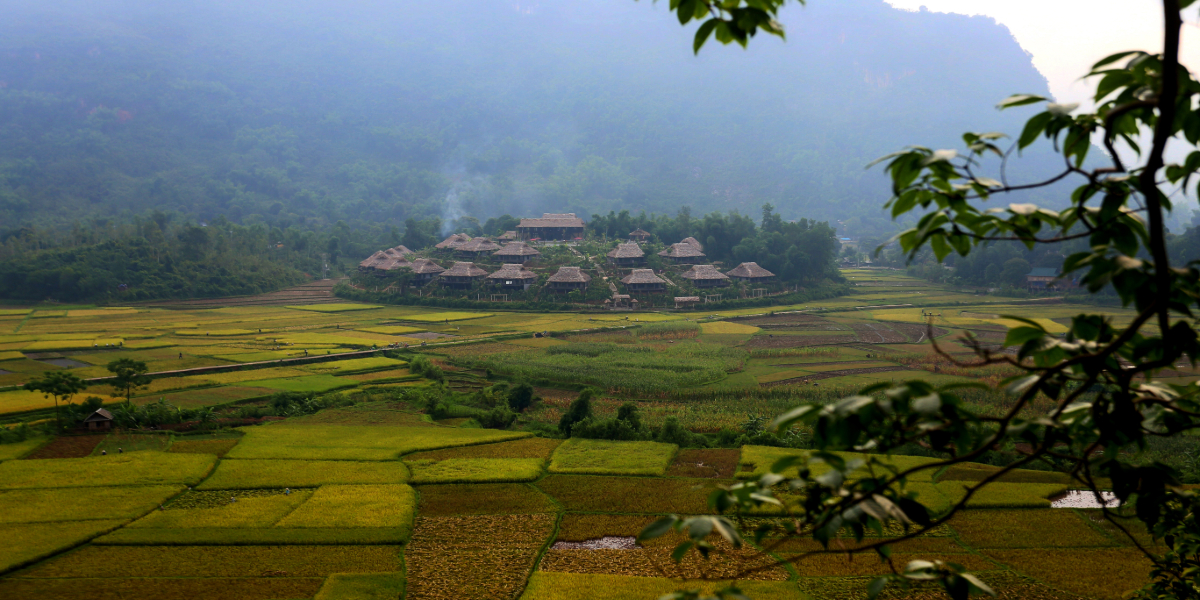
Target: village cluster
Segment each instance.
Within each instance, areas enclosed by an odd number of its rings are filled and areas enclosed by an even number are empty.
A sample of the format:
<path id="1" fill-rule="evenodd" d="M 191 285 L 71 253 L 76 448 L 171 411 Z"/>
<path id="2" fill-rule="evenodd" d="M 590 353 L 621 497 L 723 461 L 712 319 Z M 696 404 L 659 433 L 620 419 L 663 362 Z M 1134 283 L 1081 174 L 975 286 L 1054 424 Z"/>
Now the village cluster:
<path id="1" fill-rule="evenodd" d="M 572 213 L 559 214 L 547 213 L 540 218 L 522 219 L 516 230 L 494 237 L 472 237 L 463 233 L 452 234 L 431 248 L 416 252 L 402 245 L 377 252 L 358 264 L 360 273 L 388 279 L 403 273 L 403 286 L 391 281 L 381 289 L 401 292 L 408 287 L 419 288 L 433 282 L 448 290 L 472 290 L 485 286 L 493 292 L 526 291 L 540 283 L 550 293 L 586 292 L 597 276 L 606 284 L 611 296 L 602 302 L 611 308 L 636 308 L 640 303 L 635 294 L 653 295 L 681 292 L 673 297 L 675 305 L 681 307 L 721 298 L 720 294 L 686 295 L 685 292 L 729 287 L 731 283 L 742 283 L 741 295 L 764 295 L 773 290 L 765 286 L 776 283 L 776 275 L 754 262 L 744 262 L 724 271 L 715 264 L 707 263 L 703 245 L 693 237 L 688 237 L 656 253 L 665 268 L 648 268 L 645 246 L 652 236 L 641 228 L 629 233 L 625 239 L 604 245 L 603 258 L 586 254 L 589 249 L 583 244 L 585 229 L 584 221 Z M 565 248 L 577 264 L 545 264 L 540 248 Z M 484 267 L 489 263 L 500 264 L 491 271 Z M 454 259 L 451 265 L 444 266 L 438 261 L 449 262 L 450 257 Z"/>

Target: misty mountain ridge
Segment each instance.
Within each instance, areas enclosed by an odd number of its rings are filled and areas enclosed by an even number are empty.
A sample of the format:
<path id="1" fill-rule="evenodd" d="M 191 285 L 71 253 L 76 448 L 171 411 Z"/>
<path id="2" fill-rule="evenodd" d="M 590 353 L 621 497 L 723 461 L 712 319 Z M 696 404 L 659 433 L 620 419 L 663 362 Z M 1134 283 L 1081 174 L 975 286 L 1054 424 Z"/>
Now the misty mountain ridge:
<path id="1" fill-rule="evenodd" d="M 1018 132 L 1029 110 L 995 111 L 995 103 L 1012 93 L 1048 94 L 1048 86 L 1008 30 L 989 18 L 896 10 L 880 0 L 817 2 L 785 11 L 788 41 L 758 38 L 749 50 L 712 44 L 692 56 L 690 28 L 681 28 L 663 6 L 631 1 L 416 1 L 399 7 L 373 2 L 58 2 L 24 1 L 10 3 L 0 30 L 0 223 L 52 225 L 159 210 L 197 219 L 265 220 L 277 225 L 319 226 L 341 220 L 360 226 L 395 226 L 409 218 L 574 212 L 586 215 L 622 210 L 673 213 L 686 204 L 696 212 L 735 210 L 753 215 L 768 201 L 785 217 L 849 221 L 847 229 L 892 229 L 881 207 L 890 191 L 881 169 L 863 170 L 869 161 L 909 144 L 955 148 L 963 130 Z M 1046 176 L 1061 164 L 1045 149 L 1028 151 L 1009 176 L 1022 182 Z M 1052 192 L 1028 196 L 1048 203 Z"/>

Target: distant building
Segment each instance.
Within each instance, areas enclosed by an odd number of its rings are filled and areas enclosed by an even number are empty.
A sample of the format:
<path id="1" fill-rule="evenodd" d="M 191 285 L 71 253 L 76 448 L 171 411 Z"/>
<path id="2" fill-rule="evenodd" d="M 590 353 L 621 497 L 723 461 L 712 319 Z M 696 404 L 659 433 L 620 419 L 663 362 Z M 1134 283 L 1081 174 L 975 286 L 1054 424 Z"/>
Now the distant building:
<path id="1" fill-rule="evenodd" d="M 591 276 L 583 272 L 580 267 L 564 266 L 559 268 L 557 272 L 548 278 L 547 283 L 550 290 L 559 291 L 585 290 L 588 286 L 591 279 Z"/>
<path id="2" fill-rule="evenodd" d="M 519 288 L 526 291 L 537 279 L 536 273 L 525 269 L 520 263 L 511 263 L 505 264 L 497 271 L 487 276 L 489 282 L 505 288 Z"/>
<path id="3" fill-rule="evenodd" d="M 697 263 L 706 256 L 698 247 L 698 243 L 680 242 L 671 245 L 669 248 L 658 253 L 658 255 L 666 258 L 676 264 L 693 264 Z"/>
<path id="4" fill-rule="evenodd" d="M 462 257 L 469 258 L 483 258 L 500 249 L 499 245 L 484 237 L 477 237 L 454 248 L 456 254 Z"/>
<path id="5" fill-rule="evenodd" d="M 712 265 L 696 265 L 679 276 L 691 280 L 696 287 L 701 288 L 725 286 L 729 284 L 729 277 L 718 270 Z"/>
<path id="6" fill-rule="evenodd" d="M 654 274 L 653 269 L 634 269 L 631 274 L 623 278 L 622 282 L 630 292 L 641 292 L 660 293 L 666 290 L 666 281 Z"/>
<path id="7" fill-rule="evenodd" d="M 410 267 L 414 274 L 414 284 L 421 285 L 427 283 L 445 271 L 445 269 L 432 260 L 424 258 L 412 260 Z"/>
<path id="8" fill-rule="evenodd" d="M 683 239 L 680 243 L 685 243 L 693 246 L 698 251 L 703 251 L 703 247 L 699 241 L 695 237 L 688 237 Z"/>
<path id="9" fill-rule="evenodd" d="M 637 266 L 643 264 L 645 259 L 644 253 L 636 241 L 635 242 L 619 243 L 615 249 L 606 253 L 610 263 L 616 266 Z"/>
<path id="10" fill-rule="evenodd" d="M 648 241 L 651 237 L 651 233 L 647 232 L 640 228 L 628 234 L 628 239 L 633 241 L 644 242 Z"/>
<path id="11" fill-rule="evenodd" d="M 531 218 L 521 219 L 516 231 L 520 238 L 526 240 L 536 239 L 547 240 L 570 240 L 583 237 L 585 224 L 582 219 L 578 217 L 573 213 L 544 213 L 541 218 Z"/>
<path id="12" fill-rule="evenodd" d="M 504 242 L 516 240 L 518 239 L 517 231 L 506 231 L 500 236 L 499 236 L 498 240 Z"/>
<path id="13" fill-rule="evenodd" d="M 477 266 L 472 262 L 455 262 L 451 268 L 443 271 L 440 276 L 443 285 L 447 287 L 460 288 L 470 288 L 476 281 L 480 281 L 488 275 L 487 271 Z"/>
<path id="14" fill-rule="evenodd" d="M 493 256 L 507 262 L 523 264 L 531 260 L 540 255 L 539 251 L 520 241 L 508 242 L 503 248 L 502 248 L 493 253 Z"/>
<path id="15" fill-rule="evenodd" d="M 1066 280 L 1059 280 L 1059 270 L 1055 268 L 1033 268 L 1026 277 L 1026 283 L 1028 288 L 1032 290 L 1040 289 L 1070 287 L 1070 282 Z"/>
<path id="16" fill-rule="evenodd" d="M 755 262 L 744 262 L 726 273 L 730 278 L 741 281 L 757 283 L 770 281 L 774 279 L 775 274 L 761 267 Z"/>
<path id="17" fill-rule="evenodd" d="M 103 408 L 99 408 L 84 419 L 82 424 L 88 431 L 107 431 L 111 430 L 113 422 L 113 416 L 109 411 Z"/>
<path id="18" fill-rule="evenodd" d="M 701 299 L 697 296 L 689 296 L 685 297 L 674 297 L 675 304 L 675 308 L 691 308 L 700 303 Z"/>
<path id="19" fill-rule="evenodd" d="M 375 253 L 363 261 L 359 263 L 359 270 L 364 272 L 371 271 L 384 272 L 409 267 L 408 256 L 414 253 L 406 247 L 401 245 L 396 247 L 381 251 Z"/>

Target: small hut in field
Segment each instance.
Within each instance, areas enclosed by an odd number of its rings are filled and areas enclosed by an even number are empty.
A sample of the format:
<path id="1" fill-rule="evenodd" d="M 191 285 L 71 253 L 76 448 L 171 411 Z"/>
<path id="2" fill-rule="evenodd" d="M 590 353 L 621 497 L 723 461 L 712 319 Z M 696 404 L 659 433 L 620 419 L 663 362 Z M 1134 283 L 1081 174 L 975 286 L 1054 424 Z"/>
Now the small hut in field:
<path id="1" fill-rule="evenodd" d="M 430 281 L 446 270 L 430 259 L 422 258 L 413 260 L 409 265 L 414 274 L 414 284 L 421 285 Z"/>
<path id="2" fill-rule="evenodd" d="M 653 269 L 634 269 L 631 274 L 623 278 L 622 282 L 630 292 L 639 292 L 660 293 L 666 290 L 666 281 L 654 274 Z"/>
<path id="3" fill-rule="evenodd" d="M 464 233 L 456 233 L 451 235 L 439 243 L 435 245 L 435 249 L 456 249 L 463 244 L 468 242 L 472 239 L 470 236 Z"/>
<path id="4" fill-rule="evenodd" d="M 505 264 L 497 271 L 487 276 L 487 280 L 491 283 L 504 288 L 514 289 L 519 288 L 526 291 L 537 279 L 537 274 L 524 268 L 522 264 L 516 263 Z"/>
<path id="5" fill-rule="evenodd" d="M 557 272 L 549 278 L 547 282 L 549 289 L 557 291 L 585 290 L 588 286 L 591 279 L 591 276 L 583 272 L 580 267 L 570 266 L 564 266 L 559 268 Z"/>
<path id="6" fill-rule="evenodd" d="M 484 279 L 489 274 L 485 270 L 477 266 L 472 262 L 455 262 L 451 268 L 443 271 L 440 276 L 442 283 L 445 287 L 462 288 L 469 288 L 477 281 Z"/>
<path id="7" fill-rule="evenodd" d="M 718 270 L 712 265 L 694 265 L 691 269 L 681 274 L 681 277 L 691 280 L 696 287 L 701 288 L 725 286 L 729 284 L 729 277 Z"/>
<path id="8" fill-rule="evenodd" d="M 107 410 L 100 407 L 83 420 L 82 425 L 89 431 L 107 431 L 111 430 L 113 423 L 113 415 Z"/>
<path id="9" fill-rule="evenodd" d="M 503 247 L 493 253 L 492 256 L 510 263 L 516 263 L 523 264 L 541 255 L 540 252 L 522 241 L 516 241 L 508 243 Z"/>
<path id="10" fill-rule="evenodd" d="M 629 242 L 627 243 L 621 243 L 613 250 L 606 253 L 610 263 L 616 266 L 637 266 L 644 263 L 645 255 L 637 242 Z"/>
<path id="11" fill-rule="evenodd" d="M 682 242 L 673 244 L 668 248 L 658 253 L 660 255 L 676 264 L 694 264 L 699 262 L 706 255 L 697 248 L 698 242 L 694 245 L 690 243 Z"/>
<path id="12" fill-rule="evenodd" d="M 458 246 L 454 250 L 457 255 L 468 258 L 483 258 L 500 249 L 499 245 L 484 237 L 479 237 L 473 239 Z"/>
<path id="13" fill-rule="evenodd" d="M 724 273 L 731 278 L 736 280 L 754 283 L 768 282 L 774 279 L 775 274 L 761 267 L 755 262 L 743 262 L 733 269 Z"/>
<path id="14" fill-rule="evenodd" d="M 647 232 L 640 228 L 639 228 L 628 234 L 628 239 L 632 241 L 641 242 L 646 242 L 650 240 L 651 234 Z"/>

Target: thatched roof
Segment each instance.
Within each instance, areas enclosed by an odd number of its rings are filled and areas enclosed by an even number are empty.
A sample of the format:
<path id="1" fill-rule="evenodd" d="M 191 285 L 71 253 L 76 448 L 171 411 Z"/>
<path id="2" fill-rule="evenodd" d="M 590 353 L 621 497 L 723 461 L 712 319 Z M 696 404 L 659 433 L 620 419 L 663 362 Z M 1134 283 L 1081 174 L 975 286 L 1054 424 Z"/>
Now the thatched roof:
<path id="1" fill-rule="evenodd" d="M 628 235 L 630 238 L 637 237 L 649 237 L 652 235 L 648 232 L 647 232 L 640 228 L 639 228 L 634 231 L 629 233 Z"/>
<path id="2" fill-rule="evenodd" d="M 517 231 L 506 231 L 497 239 L 504 241 L 514 240 L 517 239 Z"/>
<path id="3" fill-rule="evenodd" d="M 699 302 L 701 297 L 695 296 L 688 296 L 686 297 L 675 297 L 674 300 L 676 303 L 685 302 Z"/>
<path id="4" fill-rule="evenodd" d="M 360 262 L 358 266 L 365 268 L 373 268 L 374 264 L 379 261 L 385 259 L 384 251 L 377 251 L 369 257 Z"/>
<path id="5" fill-rule="evenodd" d="M 414 252 L 403 245 L 399 245 L 384 252 L 391 252 L 393 251 L 403 256 L 410 255 L 414 253 Z"/>
<path id="6" fill-rule="evenodd" d="M 445 270 L 440 274 L 444 277 L 482 277 L 488 274 L 485 270 L 477 266 L 472 262 L 456 262 L 449 270 Z"/>
<path id="7" fill-rule="evenodd" d="M 548 282 L 555 283 L 585 283 L 590 282 L 591 276 L 583 272 L 580 267 L 570 266 L 561 266 L 556 273 L 549 277 Z"/>
<path id="8" fill-rule="evenodd" d="M 444 272 L 446 270 L 430 259 L 420 258 L 410 262 L 413 271 L 417 274 L 436 274 Z"/>
<path id="9" fill-rule="evenodd" d="M 726 272 L 726 275 L 733 277 L 749 279 L 758 278 L 774 277 L 773 273 L 761 267 L 755 262 L 744 262 L 731 270 Z"/>
<path id="10" fill-rule="evenodd" d="M 666 284 L 665 280 L 655 275 L 653 269 L 634 269 L 631 274 L 625 277 L 621 281 L 625 284 Z"/>
<path id="11" fill-rule="evenodd" d="M 682 258 L 701 257 L 706 256 L 697 247 L 689 243 L 682 242 L 671 245 L 669 248 L 658 253 L 661 256 L 673 258 Z"/>
<path id="12" fill-rule="evenodd" d="M 636 242 L 629 242 L 627 243 L 621 243 L 613 250 L 607 253 L 607 256 L 613 258 L 640 258 L 644 257 L 644 253 L 640 247 Z"/>
<path id="13" fill-rule="evenodd" d="M 359 263 L 359 267 L 379 270 L 388 271 L 400 268 L 406 268 L 410 266 L 405 254 L 396 248 L 393 248 L 377 252 L 365 260 Z"/>
<path id="14" fill-rule="evenodd" d="M 519 228 L 582 228 L 585 226 L 583 220 L 574 213 L 544 213 L 541 218 L 525 218 L 520 220 Z"/>
<path id="15" fill-rule="evenodd" d="M 681 277 L 693 280 L 726 280 L 730 278 L 719 271 L 712 265 L 694 265 L 691 269 L 681 274 Z"/>
<path id="16" fill-rule="evenodd" d="M 487 276 L 488 279 L 511 279 L 516 280 L 537 279 L 537 274 L 531 271 L 524 269 L 523 265 L 519 264 L 505 264 L 497 271 Z"/>
<path id="17" fill-rule="evenodd" d="M 499 245 L 484 237 L 477 237 L 456 247 L 455 250 L 461 252 L 489 252 L 501 249 Z"/>
<path id="18" fill-rule="evenodd" d="M 84 422 L 112 421 L 113 419 L 111 412 L 103 408 L 99 408 L 84 419 Z"/>
<path id="19" fill-rule="evenodd" d="M 464 233 L 457 233 L 451 235 L 441 242 L 434 246 L 438 249 L 457 248 L 463 244 L 471 240 L 470 236 Z"/>
<path id="20" fill-rule="evenodd" d="M 493 253 L 493 256 L 503 257 L 508 256 L 535 256 L 540 255 L 540 252 L 523 242 L 508 242 L 504 247 Z"/>
<path id="21" fill-rule="evenodd" d="M 689 244 L 696 248 L 699 251 L 703 251 L 703 247 L 699 241 L 693 237 L 689 237 L 682 239 L 681 243 Z"/>

